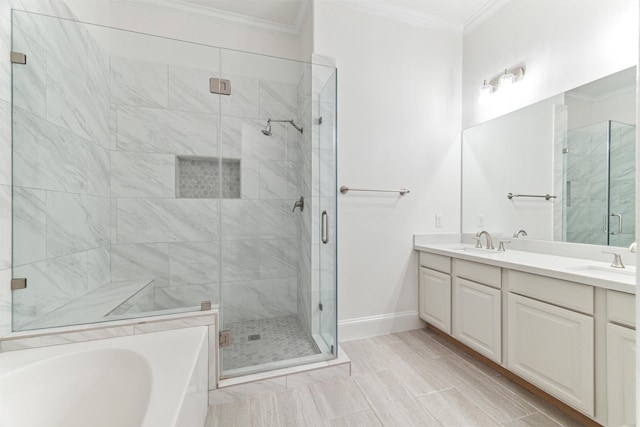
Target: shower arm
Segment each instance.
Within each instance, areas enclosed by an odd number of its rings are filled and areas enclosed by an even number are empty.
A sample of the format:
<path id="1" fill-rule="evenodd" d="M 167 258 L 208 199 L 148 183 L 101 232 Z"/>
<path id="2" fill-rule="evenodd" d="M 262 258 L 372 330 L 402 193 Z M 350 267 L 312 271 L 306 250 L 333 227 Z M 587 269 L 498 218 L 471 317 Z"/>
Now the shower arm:
<path id="1" fill-rule="evenodd" d="M 294 122 L 293 119 L 287 120 L 274 120 L 269 118 L 267 122 L 268 123 L 287 123 L 291 124 L 294 128 L 302 134 L 303 133 L 303 129 L 302 127 L 298 127 Z"/>

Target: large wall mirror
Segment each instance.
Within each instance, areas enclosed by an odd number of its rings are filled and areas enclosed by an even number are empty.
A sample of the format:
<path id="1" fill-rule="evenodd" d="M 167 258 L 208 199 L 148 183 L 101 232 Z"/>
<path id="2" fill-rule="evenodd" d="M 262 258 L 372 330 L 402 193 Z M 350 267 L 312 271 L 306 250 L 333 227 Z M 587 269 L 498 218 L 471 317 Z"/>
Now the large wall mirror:
<path id="1" fill-rule="evenodd" d="M 601 245 L 627 246 L 635 240 L 635 179 L 636 71 L 635 66 L 463 131 L 462 166 L 462 233 L 474 233 L 481 229 L 511 235 L 523 228 L 529 238 Z"/>

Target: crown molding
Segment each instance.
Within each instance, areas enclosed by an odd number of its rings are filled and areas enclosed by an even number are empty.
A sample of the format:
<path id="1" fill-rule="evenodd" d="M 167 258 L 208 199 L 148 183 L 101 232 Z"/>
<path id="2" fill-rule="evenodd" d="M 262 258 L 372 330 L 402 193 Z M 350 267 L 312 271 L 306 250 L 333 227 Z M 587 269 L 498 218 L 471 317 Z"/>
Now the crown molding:
<path id="1" fill-rule="evenodd" d="M 376 4 L 355 0 L 321 0 L 324 2 L 330 3 L 372 13 L 381 16 L 392 18 L 410 24 L 432 29 L 454 34 L 462 34 L 463 29 L 463 25 L 429 15 L 423 14 L 418 14 L 412 11 L 389 4 Z"/>
<path id="2" fill-rule="evenodd" d="M 306 15 L 310 11 L 309 1 L 303 1 L 304 4 L 298 11 L 294 25 L 288 25 L 280 23 L 247 16 L 235 13 L 212 8 L 186 2 L 182 0 L 111 0 L 115 2 L 132 5 L 161 11 L 167 13 L 205 20 L 231 26 L 259 31 L 275 35 L 293 37 L 297 37 L 305 19 Z"/>
<path id="3" fill-rule="evenodd" d="M 511 0 L 488 0 L 485 4 L 472 15 L 464 22 L 464 35 L 469 33 L 493 15 L 499 10 L 507 4 Z"/>
<path id="4" fill-rule="evenodd" d="M 603 101 L 608 99 L 614 97 L 631 92 L 636 93 L 636 86 L 637 85 L 633 84 L 628 86 L 622 87 L 607 93 L 595 96 L 578 92 L 574 92 L 570 90 L 565 93 L 566 96 L 580 100 L 590 102 Z"/>

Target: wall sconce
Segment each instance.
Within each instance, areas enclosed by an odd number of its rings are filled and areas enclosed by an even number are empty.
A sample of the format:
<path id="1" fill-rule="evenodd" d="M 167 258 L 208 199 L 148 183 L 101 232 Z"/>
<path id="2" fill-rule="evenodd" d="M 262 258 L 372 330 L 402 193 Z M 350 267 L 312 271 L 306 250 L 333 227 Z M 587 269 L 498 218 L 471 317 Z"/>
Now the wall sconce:
<path id="1" fill-rule="evenodd" d="M 519 66 L 511 69 L 505 69 L 503 73 L 496 77 L 487 81 L 485 79 L 481 88 L 481 93 L 483 97 L 494 92 L 500 89 L 501 87 L 506 89 L 508 87 L 520 81 L 524 77 L 525 71 L 524 67 Z"/>

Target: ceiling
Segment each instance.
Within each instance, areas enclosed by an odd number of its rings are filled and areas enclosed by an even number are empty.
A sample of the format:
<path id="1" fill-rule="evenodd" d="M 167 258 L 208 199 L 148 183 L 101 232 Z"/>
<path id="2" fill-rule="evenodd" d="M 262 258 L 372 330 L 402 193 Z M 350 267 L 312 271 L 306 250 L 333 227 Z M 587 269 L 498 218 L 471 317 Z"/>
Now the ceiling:
<path id="1" fill-rule="evenodd" d="M 469 30 L 509 0 L 324 0 L 389 16 L 415 23 L 440 27 L 456 31 Z M 284 32 L 297 33 L 309 6 L 309 0 L 144 0 L 130 0 L 134 2 L 151 4 L 168 9 L 172 8 L 185 10 L 205 16 L 210 16 L 219 19 L 226 18 L 233 21 L 242 21 L 246 24 L 253 22 L 254 26 L 272 30 L 278 28 Z"/>

